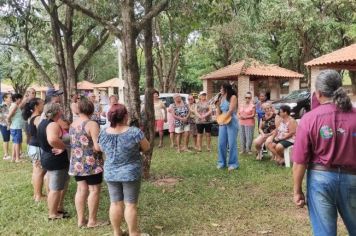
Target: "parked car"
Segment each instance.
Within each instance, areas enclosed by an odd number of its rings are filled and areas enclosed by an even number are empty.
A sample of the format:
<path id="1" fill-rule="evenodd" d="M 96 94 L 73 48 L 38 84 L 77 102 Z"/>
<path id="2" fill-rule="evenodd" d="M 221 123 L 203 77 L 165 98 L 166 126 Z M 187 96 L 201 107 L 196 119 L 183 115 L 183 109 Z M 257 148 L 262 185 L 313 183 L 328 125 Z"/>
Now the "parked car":
<path id="1" fill-rule="evenodd" d="M 285 97 L 279 100 L 272 102 L 273 105 L 276 110 L 279 110 L 280 106 L 283 105 L 288 105 L 291 109 L 291 116 L 296 119 L 300 119 L 306 112 L 310 111 L 311 97 L 310 91 L 305 89 L 301 89 L 303 90 L 295 90 Z"/>

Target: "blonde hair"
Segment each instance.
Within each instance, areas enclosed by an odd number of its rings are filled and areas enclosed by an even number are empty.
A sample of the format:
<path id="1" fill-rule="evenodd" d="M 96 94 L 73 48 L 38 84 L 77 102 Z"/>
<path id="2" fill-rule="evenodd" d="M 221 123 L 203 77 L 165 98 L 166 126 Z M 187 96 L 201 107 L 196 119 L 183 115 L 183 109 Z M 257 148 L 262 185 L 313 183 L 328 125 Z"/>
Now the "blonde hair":
<path id="1" fill-rule="evenodd" d="M 273 108 L 272 103 L 270 102 L 265 102 L 262 104 L 262 108 L 264 109 L 268 107 Z"/>
<path id="2" fill-rule="evenodd" d="M 56 103 L 49 103 L 51 104 L 46 104 L 44 108 L 44 113 L 47 119 L 53 119 L 62 109 L 60 104 Z"/>

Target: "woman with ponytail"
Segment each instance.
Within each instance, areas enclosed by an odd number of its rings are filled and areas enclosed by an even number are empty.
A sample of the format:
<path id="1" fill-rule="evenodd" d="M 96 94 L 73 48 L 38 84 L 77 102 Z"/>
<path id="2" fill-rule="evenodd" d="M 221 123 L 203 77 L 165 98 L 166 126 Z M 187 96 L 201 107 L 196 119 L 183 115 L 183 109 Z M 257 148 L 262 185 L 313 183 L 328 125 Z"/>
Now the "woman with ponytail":
<path id="1" fill-rule="evenodd" d="M 37 128 L 40 122 L 40 118 L 42 111 L 43 113 L 44 101 L 39 98 L 33 98 L 24 105 L 22 113 L 23 118 L 27 123 L 27 133 L 29 134 L 28 147 L 28 156 L 32 159 L 33 167 L 32 177 L 32 181 L 34 192 L 34 200 L 37 202 L 41 200 L 45 200 L 46 196 L 42 192 L 43 182 L 44 176 L 46 172 L 42 167 L 40 161 L 40 152 L 39 141 L 37 137 Z"/>
<path id="2" fill-rule="evenodd" d="M 349 235 L 356 235 L 356 160 L 355 156 L 356 150 L 356 108 L 353 108 L 350 99 L 345 91 L 342 87 L 342 79 L 338 72 L 334 70 L 324 70 L 317 76 L 315 86 L 315 95 L 320 104 L 319 106 L 303 116 L 297 129 L 293 155 L 294 167 L 293 166 L 294 186 L 294 201 L 297 206 L 302 207 L 308 202 L 309 214 L 314 235 L 337 235 L 337 216 L 341 216 L 348 231 Z M 304 174 L 307 169 L 307 200 L 302 190 L 302 185 Z"/>

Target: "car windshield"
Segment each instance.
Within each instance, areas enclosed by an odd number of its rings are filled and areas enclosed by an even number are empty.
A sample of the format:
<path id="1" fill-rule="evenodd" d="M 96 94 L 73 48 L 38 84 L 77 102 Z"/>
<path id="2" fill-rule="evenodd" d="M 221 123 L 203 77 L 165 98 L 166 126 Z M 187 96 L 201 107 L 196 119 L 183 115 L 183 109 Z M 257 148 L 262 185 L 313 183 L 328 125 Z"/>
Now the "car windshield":
<path id="1" fill-rule="evenodd" d="M 294 91 L 285 97 L 285 99 L 295 99 L 304 98 L 308 96 L 309 94 L 309 92 L 304 90 L 296 90 L 298 91 Z"/>

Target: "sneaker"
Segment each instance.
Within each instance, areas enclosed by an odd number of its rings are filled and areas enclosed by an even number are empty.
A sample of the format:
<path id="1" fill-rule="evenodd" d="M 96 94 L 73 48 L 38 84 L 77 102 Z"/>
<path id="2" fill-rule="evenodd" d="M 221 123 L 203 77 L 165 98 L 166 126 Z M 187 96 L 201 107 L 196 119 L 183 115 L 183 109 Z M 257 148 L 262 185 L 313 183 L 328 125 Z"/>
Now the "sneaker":
<path id="1" fill-rule="evenodd" d="M 11 156 L 7 155 L 6 154 L 3 158 L 3 160 L 11 160 Z"/>

